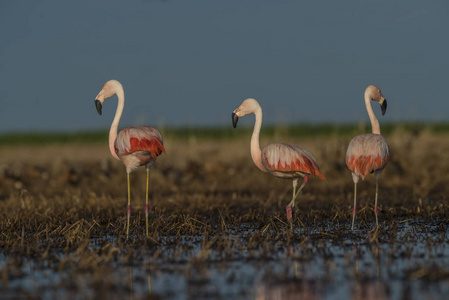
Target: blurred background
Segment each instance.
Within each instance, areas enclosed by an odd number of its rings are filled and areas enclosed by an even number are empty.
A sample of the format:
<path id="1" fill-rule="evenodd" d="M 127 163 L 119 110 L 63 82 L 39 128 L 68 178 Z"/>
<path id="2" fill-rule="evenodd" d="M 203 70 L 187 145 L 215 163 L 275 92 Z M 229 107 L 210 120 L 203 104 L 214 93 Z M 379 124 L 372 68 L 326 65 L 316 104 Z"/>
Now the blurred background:
<path id="1" fill-rule="evenodd" d="M 449 103 L 447 94 L 449 39 L 448 1 L 423 2 L 418 0 L 396 1 L 322 1 L 172 0 L 166 1 L 146 0 L 111 0 L 62 2 L 57 0 L 25 1 L 0 1 L 0 133 L 23 132 L 71 132 L 107 129 L 111 123 L 116 105 L 116 98 L 107 102 L 100 118 L 95 110 L 94 98 L 107 80 L 116 79 L 124 84 L 126 99 L 125 109 L 120 127 L 140 125 L 176 127 L 231 126 L 230 114 L 245 98 L 255 97 L 264 108 L 264 124 L 333 123 L 369 122 L 363 102 L 364 88 L 370 84 L 378 85 L 388 100 L 388 111 L 380 123 L 413 121 L 440 122 L 448 119 Z M 253 118 L 245 118 L 241 123 L 251 127 Z M 376 114 L 380 116 L 380 109 L 375 107 Z"/>

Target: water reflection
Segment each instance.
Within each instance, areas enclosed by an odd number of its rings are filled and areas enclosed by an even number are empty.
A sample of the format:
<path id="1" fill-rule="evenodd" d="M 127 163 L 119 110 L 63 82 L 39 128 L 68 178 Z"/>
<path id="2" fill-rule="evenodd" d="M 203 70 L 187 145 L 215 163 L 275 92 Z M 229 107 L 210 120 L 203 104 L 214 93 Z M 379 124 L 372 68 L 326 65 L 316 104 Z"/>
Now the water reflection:
<path id="1" fill-rule="evenodd" d="M 305 281 L 301 281 L 271 285 L 262 285 L 257 289 L 255 298 L 258 300 L 285 300 L 302 299 L 306 300 L 313 299 L 321 299 L 321 296 L 319 292 L 312 282 L 307 280 Z"/>
<path id="2" fill-rule="evenodd" d="M 351 299 L 356 300 L 380 300 L 389 299 L 387 291 L 385 285 L 381 281 L 367 282 L 362 282 L 356 281 L 353 287 L 351 295 Z"/>
<path id="3" fill-rule="evenodd" d="M 134 292 L 133 273 L 133 267 L 129 267 L 129 285 L 130 295 L 130 299 L 133 299 L 134 297 Z M 148 296 L 151 296 L 152 294 L 151 273 L 150 275 L 150 272 L 148 267 L 146 271 L 147 272 L 147 276 L 148 292 Z M 139 270 L 136 271 L 139 273 Z M 137 280 L 136 278 L 135 280 Z"/>
<path id="4" fill-rule="evenodd" d="M 286 274 L 283 276 L 279 274 L 275 276 L 271 273 L 272 277 L 267 275 L 267 282 L 264 282 L 258 286 L 255 292 L 255 298 L 258 300 L 278 300 L 301 299 L 322 299 L 321 294 L 316 285 L 316 281 L 309 278 L 306 270 L 310 269 L 310 265 L 309 262 L 305 262 L 299 261 L 300 255 L 294 251 L 294 247 L 290 246 L 287 252 L 287 257 L 285 262 L 289 267 Z M 267 271 L 268 275 L 270 273 L 268 269 Z M 270 282 L 271 280 L 275 282 Z"/>
<path id="5" fill-rule="evenodd" d="M 132 267 L 129 268 L 130 276 L 130 299 L 132 300 L 133 298 L 133 272 Z"/>
<path id="6" fill-rule="evenodd" d="M 373 245 L 367 249 L 366 246 L 361 247 L 354 243 L 353 245 L 354 253 L 354 279 L 351 291 L 351 299 L 356 300 L 369 300 L 373 299 L 380 300 L 389 299 L 386 284 L 382 281 L 381 266 L 381 259 L 380 250 L 378 244 Z M 367 269 L 359 270 L 359 259 L 364 261 L 364 265 Z M 374 266 L 376 271 L 374 273 L 370 272 L 370 266 L 373 264 L 367 263 L 373 259 Z M 372 257 L 365 257 L 370 253 Z"/>

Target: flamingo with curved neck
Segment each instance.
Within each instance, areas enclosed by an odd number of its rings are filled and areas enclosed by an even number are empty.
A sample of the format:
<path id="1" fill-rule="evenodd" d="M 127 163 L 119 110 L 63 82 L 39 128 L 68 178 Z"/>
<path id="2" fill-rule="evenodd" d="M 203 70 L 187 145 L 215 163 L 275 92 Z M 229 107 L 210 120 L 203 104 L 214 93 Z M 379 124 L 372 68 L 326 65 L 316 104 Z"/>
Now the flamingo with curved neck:
<path id="1" fill-rule="evenodd" d="M 125 99 L 123 86 L 116 80 L 109 80 L 103 87 L 95 99 L 95 103 L 98 113 L 102 115 L 102 107 L 105 100 L 117 94 L 118 103 L 115 115 L 109 131 L 109 149 L 113 157 L 123 162 L 126 168 L 127 175 L 128 193 L 127 222 L 127 237 L 129 237 L 129 224 L 131 211 L 130 198 L 130 186 L 129 175 L 133 170 L 139 166 L 145 166 L 147 173 L 146 196 L 145 214 L 146 216 L 146 234 L 148 237 L 148 209 L 149 177 L 151 168 L 160 154 L 165 151 L 161 134 L 157 129 L 145 126 L 133 127 L 128 127 L 118 132 L 118 126 L 123 112 Z"/>
<path id="2" fill-rule="evenodd" d="M 371 101 L 375 101 L 380 104 L 383 116 L 385 114 L 387 106 L 387 101 L 377 86 L 371 85 L 365 89 L 364 98 L 366 107 L 370 120 L 372 128 L 372 133 L 359 135 L 353 138 L 349 144 L 346 155 L 346 164 L 351 171 L 354 184 L 354 202 L 352 224 L 351 230 L 353 231 L 356 212 L 356 206 L 357 184 L 361 177 L 363 181 L 366 176 L 374 172 L 376 179 L 376 188 L 374 209 L 376 220 L 376 229 L 378 226 L 378 210 L 377 206 L 378 196 L 378 181 L 382 172 L 389 160 L 389 147 L 387 141 L 380 133 L 380 126 L 378 120 L 375 115 L 372 108 Z"/>
<path id="3" fill-rule="evenodd" d="M 252 160 L 259 169 L 280 178 L 287 178 L 293 180 L 293 196 L 286 208 L 288 221 L 292 227 L 296 199 L 305 185 L 308 181 L 308 175 L 314 176 L 318 175 L 321 179 L 326 180 L 324 176 L 320 171 L 315 158 L 310 151 L 298 145 L 285 143 L 278 143 L 270 144 L 261 150 L 259 142 L 260 133 L 262 122 L 262 109 L 259 104 L 255 99 L 250 98 L 243 101 L 241 105 L 233 111 L 232 116 L 234 129 L 237 125 L 238 119 L 246 115 L 253 113 L 255 114 L 255 123 L 251 139 L 250 148 Z M 303 178 L 303 183 L 297 191 L 296 190 L 299 178 Z"/>

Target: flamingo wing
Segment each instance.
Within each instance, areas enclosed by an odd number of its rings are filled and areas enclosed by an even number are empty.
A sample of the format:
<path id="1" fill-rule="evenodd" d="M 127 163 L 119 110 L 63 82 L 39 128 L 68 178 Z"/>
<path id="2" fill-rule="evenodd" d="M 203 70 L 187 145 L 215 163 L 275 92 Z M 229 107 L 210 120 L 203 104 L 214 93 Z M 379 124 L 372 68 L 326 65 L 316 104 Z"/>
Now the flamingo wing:
<path id="1" fill-rule="evenodd" d="M 119 156 L 128 155 L 137 152 L 142 152 L 149 153 L 152 158 L 156 158 L 158 156 L 163 152 L 165 153 L 165 149 L 163 145 L 163 141 L 162 136 L 158 130 L 154 128 L 145 126 L 141 126 L 137 127 L 131 127 L 125 128 L 119 132 L 115 141 L 114 145 L 115 151 Z"/>
<path id="2" fill-rule="evenodd" d="M 353 138 L 349 144 L 346 155 L 346 163 L 349 169 L 354 173 L 362 177 L 362 180 L 367 175 L 378 170 L 384 169 L 389 160 L 389 147 L 385 138 L 379 134 L 363 134 Z"/>
<path id="3" fill-rule="evenodd" d="M 267 171 L 272 172 L 279 172 L 288 174 L 300 172 L 300 173 L 309 174 L 313 176 L 318 175 L 321 179 L 325 180 L 325 176 L 321 173 L 315 158 L 311 152 L 304 148 L 298 145 L 285 143 L 273 143 L 275 144 L 270 144 L 262 150 L 262 162 Z"/>

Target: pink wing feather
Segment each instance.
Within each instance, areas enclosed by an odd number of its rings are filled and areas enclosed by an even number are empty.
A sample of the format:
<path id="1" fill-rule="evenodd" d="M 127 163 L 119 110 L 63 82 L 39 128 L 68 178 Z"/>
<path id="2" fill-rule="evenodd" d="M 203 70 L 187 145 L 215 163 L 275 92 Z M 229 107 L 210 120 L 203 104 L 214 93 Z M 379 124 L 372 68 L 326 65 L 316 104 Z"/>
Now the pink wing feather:
<path id="1" fill-rule="evenodd" d="M 126 155 L 141 151 L 150 153 L 151 157 L 155 158 L 165 151 L 163 144 L 162 136 L 158 130 L 154 128 L 145 126 L 140 126 L 138 127 L 131 127 L 125 128 L 119 132 L 115 141 L 114 145 L 115 151 L 119 156 Z"/>
<path id="2" fill-rule="evenodd" d="M 326 180 L 323 174 L 321 173 L 315 158 L 311 152 L 304 148 L 298 145 L 285 143 L 273 143 L 275 144 L 270 144 L 262 150 L 262 163 L 268 172 L 279 172 L 289 174 L 299 172 L 312 175 L 313 176 L 318 175 L 321 179 Z"/>
<path id="3" fill-rule="evenodd" d="M 364 134 L 354 137 L 351 141 L 348 147 L 346 155 L 346 164 L 351 171 L 364 179 L 365 176 L 378 170 L 384 169 L 389 160 L 389 147 L 387 141 L 382 135 L 376 134 Z"/>

